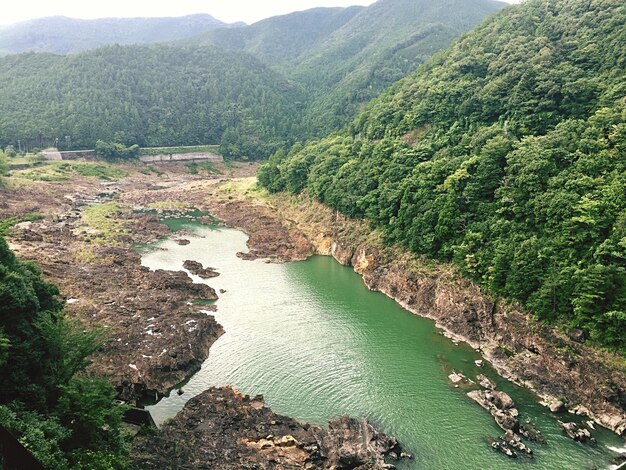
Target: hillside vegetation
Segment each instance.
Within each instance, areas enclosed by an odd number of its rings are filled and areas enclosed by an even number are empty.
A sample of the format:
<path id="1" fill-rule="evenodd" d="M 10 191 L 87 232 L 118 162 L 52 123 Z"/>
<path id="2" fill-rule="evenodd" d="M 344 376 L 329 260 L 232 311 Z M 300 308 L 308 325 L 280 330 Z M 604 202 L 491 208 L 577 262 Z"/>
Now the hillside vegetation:
<path id="1" fill-rule="evenodd" d="M 331 34 L 354 18 L 365 7 L 356 6 L 347 8 L 316 8 L 268 18 L 257 22 L 251 25 L 234 28 L 217 28 L 183 42 L 190 45 L 213 45 L 224 49 L 244 51 L 251 54 L 270 65 L 283 67 L 287 64 L 297 63 L 298 59 L 312 53 L 326 41 Z"/>
<path id="2" fill-rule="evenodd" d="M 304 119 L 306 133 L 299 137 L 319 136 L 346 123 L 357 114 L 361 107 L 387 87 L 410 72 L 435 53 L 449 46 L 453 39 L 482 21 L 485 17 L 503 7 L 503 3 L 491 0 L 380 0 L 368 7 L 332 8 L 319 8 L 270 18 L 246 27 L 231 29 L 218 29 L 189 40 L 189 44 L 213 44 L 219 47 L 248 52 L 305 87 L 308 99 Z"/>
<path id="3" fill-rule="evenodd" d="M 0 58 L 0 146 L 33 147 L 93 148 L 97 140 L 127 145 L 158 146 L 221 144 L 224 157 L 265 158 L 280 145 L 321 135 L 348 122 L 366 102 L 429 57 L 504 4 L 490 0 L 380 0 L 370 7 L 319 8 L 271 18 L 249 26 L 217 29 L 174 44 L 110 46 L 65 56 L 32 52 Z M 104 42 L 143 42 L 171 40 L 216 26 L 212 17 L 199 16 L 169 19 L 81 20 L 51 18 L 14 28 L 31 33 L 30 41 L 42 37 L 40 50 L 71 51 L 93 47 Z M 55 31 L 55 41 L 47 39 L 46 31 Z M 87 39 L 80 39 L 92 27 Z M 4 32 L 0 31 L 0 49 Z"/>
<path id="4" fill-rule="evenodd" d="M 107 18 L 90 20 L 70 18 L 60 16 L 40 18 L 6 26 L 0 26 L 0 55 L 11 54 L 30 51 L 39 52 L 48 52 L 62 54 L 79 52 L 106 45 L 119 44 L 135 44 L 173 41 L 194 36 L 215 28 L 221 28 L 229 26 L 207 14 L 200 14 L 169 18 Z"/>
<path id="5" fill-rule="evenodd" d="M 259 182 L 272 191 L 304 191 L 351 217 L 364 217 L 384 229 L 389 242 L 399 242 L 417 253 L 455 262 L 463 272 L 497 295 L 520 301 L 541 320 L 584 331 L 594 342 L 624 351 L 626 347 L 626 103 L 626 6 L 622 0 L 529 0 L 522 5 L 505 8 L 377 99 L 343 133 L 272 156 L 259 172 Z"/>
<path id="6" fill-rule="evenodd" d="M 89 363 L 85 358 L 99 348 L 98 332 L 85 333 L 83 325 L 65 318 L 56 287 L 43 281 L 37 268 L 32 264 L 19 261 L 10 250 L 4 239 L 0 235 L 0 373 L 2 380 L 0 391 L 0 423 L 16 437 L 48 469 L 121 469 L 130 467 L 127 444 L 121 428 L 121 419 L 125 408 L 114 403 L 115 390 L 106 380 L 90 377 L 81 372 Z"/>
<path id="7" fill-rule="evenodd" d="M 474 27 L 506 4 L 491 0 L 379 0 L 359 13 L 350 21 L 331 35 L 323 44 L 300 60 L 288 74 L 310 91 L 314 97 L 305 117 L 306 125 L 314 130 L 313 134 L 320 135 L 333 130 L 348 122 L 373 98 L 377 97 L 383 90 L 409 73 L 440 50 L 447 48 L 455 38 Z"/>
<path id="8" fill-rule="evenodd" d="M 98 139 L 138 145 L 142 147 L 225 143 L 234 155 L 242 153 L 262 157 L 275 145 L 297 134 L 301 97 L 297 89 L 284 78 L 247 54 L 236 52 L 226 52 L 210 47 L 189 48 L 165 45 L 146 46 L 110 46 L 76 55 L 63 56 L 30 53 L 0 58 L 0 146 L 17 145 L 17 140 L 40 147 L 53 144 L 55 138 L 59 138 L 61 147 L 92 148 Z"/>

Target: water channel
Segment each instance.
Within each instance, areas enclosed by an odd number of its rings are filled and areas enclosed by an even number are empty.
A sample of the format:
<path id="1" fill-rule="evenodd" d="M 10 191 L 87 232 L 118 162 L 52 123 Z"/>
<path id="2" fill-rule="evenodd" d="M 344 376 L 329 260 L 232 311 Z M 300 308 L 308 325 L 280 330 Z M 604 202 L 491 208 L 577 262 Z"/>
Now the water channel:
<path id="1" fill-rule="evenodd" d="M 280 264 L 241 260 L 235 256 L 238 251 L 246 251 L 247 235 L 236 230 L 198 225 L 185 219 L 169 220 L 175 229 L 184 226 L 188 231 L 189 246 L 180 246 L 171 239 L 143 248 L 142 263 L 152 269 L 182 270 L 183 260 L 191 259 L 217 269 L 221 276 L 205 281 L 217 290 L 225 289 L 217 303 L 216 318 L 226 332 L 214 345 L 200 371 L 184 384 L 182 396 L 174 392 L 149 409 L 158 423 L 176 414 L 191 397 L 212 386 L 231 385 L 248 394 L 263 394 L 267 405 L 277 412 L 301 420 L 322 424 L 339 415 L 365 416 L 381 430 L 397 437 L 405 449 L 415 456 L 414 460 L 402 463 L 397 467 L 408 469 L 581 469 L 608 468 L 614 452 L 610 448 L 624 448 L 624 439 L 602 429 L 595 432 L 597 446 L 581 445 L 563 436 L 554 415 L 541 405 L 532 393 L 501 379 L 487 366 L 479 369 L 473 362 L 481 357 L 465 344 L 456 345 L 443 336 L 431 321 L 413 315 L 382 294 L 369 291 L 357 274 L 328 257 L 316 256 L 304 262 Z M 447 379 L 453 368 L 472 378 L 481 372 L 496 381 L 499 388 L 512 396 L 524 420 L 530 420 L 546 436 L 547 444 L 530 443 L 536 458 L 511 460 L 489 448 L 487 439 L 503 434 L 488 414 L 466 396 L 468 389 L 454 387 Z M 193 275 L 194 282 L 206 282 Z"/>

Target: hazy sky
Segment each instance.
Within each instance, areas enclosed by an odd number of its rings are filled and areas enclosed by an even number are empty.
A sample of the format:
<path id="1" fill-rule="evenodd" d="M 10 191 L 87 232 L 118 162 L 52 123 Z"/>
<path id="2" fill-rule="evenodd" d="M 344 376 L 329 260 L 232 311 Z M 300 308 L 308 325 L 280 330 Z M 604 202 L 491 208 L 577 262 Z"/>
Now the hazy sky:
<path id="1" fill-rule="evenodd" d="M 9 24 L 38 17 L 60 15 L 78 18 L 125 17 L 144 16 L 179 16 L 196 13 L 208 13 L 220 20 L 227 22 L 243 21 L 249 24 L 267 17 L 322 6 L 370 5 L 375 0 L 167 0 L 35 0 L 1 0 L 0 15 L 0 24 Z M 515 4 L 517 0 L 504 0 Z"/>

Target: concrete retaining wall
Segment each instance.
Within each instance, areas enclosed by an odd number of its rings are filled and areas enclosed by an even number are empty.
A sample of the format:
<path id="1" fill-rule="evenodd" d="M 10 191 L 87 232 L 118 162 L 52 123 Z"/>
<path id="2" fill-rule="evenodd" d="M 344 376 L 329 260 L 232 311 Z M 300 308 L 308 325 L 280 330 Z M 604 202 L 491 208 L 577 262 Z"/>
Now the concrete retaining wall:
<path id="1" fill-rule="evenodd" d="M 145 155 L 139 156 L 139 160 L 144 163 L 189 162 L 199 161 L 220 162 L 224 162 L 223 156 L 208 152 L 191 152 L 189 153 L 171 154 Z M 76 160 L 82 158 L 89 161 L 96 160 L 95 150 L 60 151 L 50 148 L 41 152 L 47 160 Z"/>
<path id="2" fill-rule="evenodd" d="M 223 157 L 212 153 L 204 152 L 198 152 L 194 153 L 174 154 L 145 155 L 139 157 L 139 161 L 146 163 L 155 163 L 178 162 L 208 161 L 213 162 L 223 162 Z"/>
<path id="3" fill-rule="evenodd" d="M 82 158 L 89 160 L 96 160 L 96 155 L 94 150 L 78 150 L 76 151 L 61 151 L 60 153 L 63 160 L 76 160 Z"/>

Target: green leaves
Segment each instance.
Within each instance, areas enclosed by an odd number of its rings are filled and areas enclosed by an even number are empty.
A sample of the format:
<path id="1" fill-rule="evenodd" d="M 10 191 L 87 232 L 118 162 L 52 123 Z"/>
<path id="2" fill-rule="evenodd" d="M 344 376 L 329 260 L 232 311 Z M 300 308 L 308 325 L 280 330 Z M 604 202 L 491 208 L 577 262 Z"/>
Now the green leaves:
<path id="1" fill-rule="evenodd" d="M 85 331 L 84 325 L 63 315 L 61 302 L 57 299 L 58 289 L 42 280 L 39 271 L 34 265 L 19 261 L 10 250 L 4 240 L 0 237 L 0 375 L 2 379 L 0 390 L 0 421 L 49 469 L 79 468 L 124 469 L 128 463 L 126 445 L 120 433 L 121 417 L 125 408 L 114 404 L 115 390 L 105 380 L 79 375 L 89 363 L 87 358 L 102 345 L 101 330 Z"/>
<path id="2" fill-rule="evenodd" d="M 131 158 L 135 153 L 126 148 L 136 144 L 144 147 L 207 144 L 218 144 L 228 128 L 235 132 L 235 154 L 256 158 L 256 149 L 265 157 L 277 149 L 273 144 L 290 139 L 298 128 L 301 104 L 304 100 L 301 91 L 281 75 L 247 54 L 217 50 L 211 47 L 189 47 L 166 45 L 145 46 L 110 46 L 75 55 L 63 56 L 30 53 L 0 58 L 0 145 L 16 144 L 39 147 L 53 145 L 62 148 L 93 148 L 98 139 L 102 140 L 99 150 L 106 158 Z"/>
<path id="3" fill-rule="evenodd" d="M 626 73 L 623 64 L 623 51 L 613 46 L 623 40 L 626 6 L 619 0 L 582 4 L 574 0 L 559 1 L 529 0 L 522 5 L 502 10 L 456 43 L 446 52 L 388 90 L 381 98 L 372 102 L 350 127 L 350 139 L 335 135 L 308 145 L 272 168 L 260 183 L 269 186 L 281 180 L 276 189 L 302 190 L 351 217 L 366 217 L 386 231 L 389 239 L 403 244 L 413 251 L 442 260 L 453 260 L 464 273 L 497 294 L 521 301 L 539 319 L 585 330 L 595 343 L 626 351 L 626 182 Z"/>

